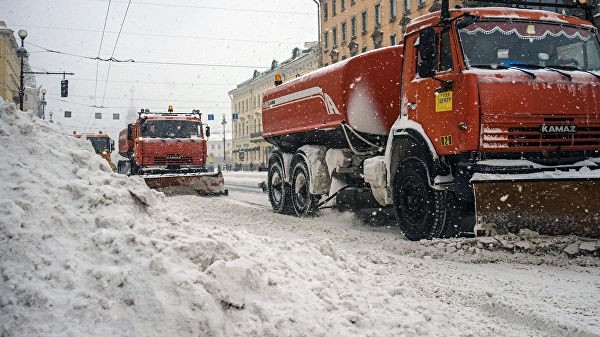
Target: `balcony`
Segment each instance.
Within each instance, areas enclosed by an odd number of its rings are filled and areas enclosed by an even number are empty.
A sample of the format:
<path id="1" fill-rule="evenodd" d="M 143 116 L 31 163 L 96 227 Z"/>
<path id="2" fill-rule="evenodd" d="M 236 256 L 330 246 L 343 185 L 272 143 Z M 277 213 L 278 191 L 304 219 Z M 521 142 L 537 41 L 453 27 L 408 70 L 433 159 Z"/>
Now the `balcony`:
<path id="1" fill-rule="evenodd" d="M 257 132 L 250 133 L 250 141 L 253 142 L 261 141 L 263 140 L 262 136 L 263 132 L 261 131 Z"/>

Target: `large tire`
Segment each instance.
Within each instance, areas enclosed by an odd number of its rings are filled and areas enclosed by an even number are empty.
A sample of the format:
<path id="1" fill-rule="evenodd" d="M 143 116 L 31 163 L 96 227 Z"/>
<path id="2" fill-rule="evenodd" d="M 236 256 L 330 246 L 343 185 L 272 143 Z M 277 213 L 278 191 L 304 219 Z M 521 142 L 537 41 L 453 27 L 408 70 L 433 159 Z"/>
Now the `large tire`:
<path id="1" fill-rule="evenodd" d="M 279 157 L 275 157 L 270 161 L 267 182 L 269 200 L 274 211 L 274 212 L 282 214 L 293 214 L 294 212 L 291 202 L 290 186 L 285 182 L 283 165 Z"/>
<path id="2" fill-rule="evenodd" d="M 302 217 L 310 216 L 315 212 L 320 196 L 311 194 L 310 191 L 310 174 L 305 160 L 300 156 L 296 156 L 292 162 L 291 197 L 293 208 L 297 216 Z"/>
<path id="3" fill-rule="evenodd" d="M 393 203 L 396 219 L 400 228 L 408 239 L 416 241 L 423 239 L 429 239 L 442 236 L 447 225 L 450 220 L 450 214 L 448 200 L 446 191 L 435 190 L 429 186 L 425 162 L 412 156 L 401 164 L 395 176 L 394 183 Z"/>

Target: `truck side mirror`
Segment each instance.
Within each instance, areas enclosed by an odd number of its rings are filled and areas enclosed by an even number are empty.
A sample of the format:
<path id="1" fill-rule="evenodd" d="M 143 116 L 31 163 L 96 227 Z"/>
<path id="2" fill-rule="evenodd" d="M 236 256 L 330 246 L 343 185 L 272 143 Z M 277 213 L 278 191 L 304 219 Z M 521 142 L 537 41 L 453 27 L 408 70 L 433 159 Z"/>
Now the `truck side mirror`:
<path id="1" fill-rule="evenodd" d="M 429 27 L 424 29 L 420 31 L 418 49 L 420 57 L 421 62 L 419 62 L 417 67 L 418 73 L 421 78 L 429 78 L 434 76 L 437 63 L 436 33 L 433 28 Z"/>
<path id="2" fill-rule="evenodd" d="M 205 130 L 205 134 L 207 138 L 210 137 L 210 127 L 208 126 L 206 126 Z"/>
<path id="3" fill-rule="evenodd" d="M 133 139 L 133 128 L 132 124 L 128 124 L 127 131 L 127 140 L 132 141 Z"/>
<path id="4" fill-rule="evenodd" d="M 109 141 L 109 152 L 113 152 L 114 150 L 114 141 L 115 140 L 111 139 Z"/>

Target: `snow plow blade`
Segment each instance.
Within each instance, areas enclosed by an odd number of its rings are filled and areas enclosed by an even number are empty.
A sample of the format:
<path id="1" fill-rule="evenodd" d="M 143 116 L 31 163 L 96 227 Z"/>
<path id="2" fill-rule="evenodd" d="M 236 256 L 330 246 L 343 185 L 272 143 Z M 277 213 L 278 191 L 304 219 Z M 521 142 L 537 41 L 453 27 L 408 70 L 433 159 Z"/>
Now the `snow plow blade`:
<path id="1" fill-rule="evenodd" d="M 475 195 L 475 204 L 477 224 L 475 228 L 478 235 L 486 235 L 503 234 L 510 232 L 515 233 L 522 229 L 529 229 L 545 235 L 574 235 L 595 238 L 600 238 L 600 179 L 533 180 L 472 181 Z"/>
<path id="2" fill-rule="evenodd" d="M 218 195 L 228 195 L 227 191 L 224 187 L 224 180 L 221 172 L 214 173 L 202 172 L 204 173 L 168 174 L 152 174 L 143 176 L 146 183 L 150 188 L 158 190 L 168 195 L 183 194 Z"/>

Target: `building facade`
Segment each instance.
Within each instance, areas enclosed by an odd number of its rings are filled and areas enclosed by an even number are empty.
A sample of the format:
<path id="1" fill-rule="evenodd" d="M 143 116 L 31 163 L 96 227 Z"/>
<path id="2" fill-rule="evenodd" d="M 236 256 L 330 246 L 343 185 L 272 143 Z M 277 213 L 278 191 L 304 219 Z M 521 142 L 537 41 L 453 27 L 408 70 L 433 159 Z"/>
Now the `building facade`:
<path id="1" fill-rule="evenodd" d="M 441 9 L 441 0 L 320 0 L 321 42 L 321 58 L 323 66 L 329 65 L 366 51 L 401 43 L 405 29 L 411 19 Z M 451 8 L 461 2 L 457 0 L 450 0 Z"/>
<path id="2" fill-rule="evenodd" d="M 18 43 L 15 38 L 13 30 L 7 28 L 4 21 L 0 21 L 0 95 L 6 102 L 18 102 L 20 79 L 20 59 L 17 55 Z M 35 77 L 31 74 L 24 74 L 24 105 L 23 109 L 38 112 L 38 100 L 39 92 L 35 84 Z M 31 71 L 29 65 L 27 57 L 24 60 L 24 71 Z"/>
<path id="3" fill-rule="evenodd" d="M 229 92 L 232 102 L 231 111 L 237 118 L 232 120 L 233 142 L 233 148 L 232 153 L 234 170 L 250 170 L 267 169 L 269 158 L 274 149 L 272 145 L 264 141 L 262 137 L 263 130 L 261 109 L 263 96 L 266 91 L 274 87 L 274 80 L 275 74 L 280 74 L 284 82 L 318 69 L 318 58 L 317 43 L 306 43 L 304 49 L 294 48 L 290 58 L 280 63 L 274 60 L 269 70 L 262 72 L 255 70 L 252 78 L 240 84 L 234 89 Z"/>
<path id="4" fill-rule="evenodd" d="M 207 163 L 214 166 L 221 166 L 225 163 L 228 167 L 231 163 L 232 145 L 232 139 L 226 139 L 224 144 L 223 140 L 212 139 L 208 141 L 208 147 L 207 152 L 208 156 Z M 225 155 L 225 161 L 223 156 Z M 222 149 L 225 148 L 225 151 Z"/>

